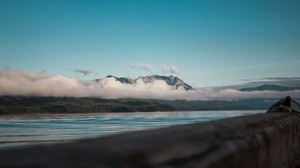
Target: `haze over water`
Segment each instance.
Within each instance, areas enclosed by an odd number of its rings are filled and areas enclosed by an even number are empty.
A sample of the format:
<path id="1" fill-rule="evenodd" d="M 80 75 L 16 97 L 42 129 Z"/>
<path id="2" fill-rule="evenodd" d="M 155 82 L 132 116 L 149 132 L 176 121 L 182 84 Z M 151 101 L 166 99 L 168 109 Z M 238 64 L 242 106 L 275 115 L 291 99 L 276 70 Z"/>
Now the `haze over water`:
<path id="1" fill-rule="evenodd" d="M 0 117 L 0 148 L 27 145 L 39 143 L 45 143 L 66 142 L 71 141 L 76 139 L 98 137 L 123 132 L 159 128 L 175 125 L 209 121 L 213 120 L 217 120 L 230 117 L 254 114 L 265 112 L 261 110 L 259 111 L 252 110 L 250 111 L 193 111 L 171 112 L 148 112 L 126 113 L 88 113 L 66 114 L 46 114 L 24 115 L 5 115 Z"/>

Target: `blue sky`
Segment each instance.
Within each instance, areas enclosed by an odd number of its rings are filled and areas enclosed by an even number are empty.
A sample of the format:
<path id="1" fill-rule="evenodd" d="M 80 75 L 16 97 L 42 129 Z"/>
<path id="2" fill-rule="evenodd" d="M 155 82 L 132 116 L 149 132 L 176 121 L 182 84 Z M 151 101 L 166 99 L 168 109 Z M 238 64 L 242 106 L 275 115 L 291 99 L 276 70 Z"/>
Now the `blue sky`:
<path id="1" fill-rule="evenodd" d="M 57 74 L 84 79 L 90 79 L 101 78 L 108 75 L 136 77 L 140 75 L 147 75 L 156 74 L 169 75 L 173 73 L 162 71 L 172 67 L 178 69 L 178 75 L 188 83 L 200 87 L 225 85 L 241 83 L 245 80 L 257 80 L 270 77 L 299 77 L 300 67 L 300 1 L 294 0 L 233 0 L 229 1 L 217 0 L 108 0 L 68 1 L 64 0 L 0 0 L 0 69 L 10 68 L 36 72 L 45 72 L 49 74 Z M 94 72 L 86 76 L 73 71 L 82 69 Z M 142 68 L 147 66 L 152 68 L 148 71 Z"/>

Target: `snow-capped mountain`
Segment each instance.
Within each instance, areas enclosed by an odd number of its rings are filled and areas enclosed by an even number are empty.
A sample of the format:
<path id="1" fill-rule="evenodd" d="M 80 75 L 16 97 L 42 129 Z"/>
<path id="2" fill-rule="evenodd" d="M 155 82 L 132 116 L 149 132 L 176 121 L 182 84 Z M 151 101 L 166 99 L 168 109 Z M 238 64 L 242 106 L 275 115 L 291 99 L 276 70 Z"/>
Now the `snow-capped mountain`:
<path id="1" fill-rule="evenodd" d="M 135 79 L 128 78 L 124 77 L 118 77 L 110 75 L 109 75 L 105 78 L 114 78 L 118 81 L 124 84 L 134 84 L 139 80 L 141 80 L 145 83 L 152 83 L 157 80 L 161 80 L 166 82 L 167 84 L 171 86 L 175 86 L 176 88 L 176 89 L 181 86 L 186 90 L 190 90 L 194 89 L 188 84 L 184 82 L 184 81 L 177 77 L 171 76 L 152 75 L 150 76 L 141 76 Z M 99 82 L 99 81 L 103 79 L 96 79 L 95 81 Z"/>

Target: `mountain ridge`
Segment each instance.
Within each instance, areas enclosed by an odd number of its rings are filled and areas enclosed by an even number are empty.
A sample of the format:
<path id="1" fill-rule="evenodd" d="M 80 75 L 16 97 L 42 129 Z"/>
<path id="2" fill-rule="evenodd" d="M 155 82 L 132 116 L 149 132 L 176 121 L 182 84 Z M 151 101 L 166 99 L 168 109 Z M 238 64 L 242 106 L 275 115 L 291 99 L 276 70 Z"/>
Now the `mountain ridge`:
<path id="1" fill-rule="evenodd" d="M 171 75 L 169 76 L 156 75 L 146 76 L 140 76 L 137 78 L 133 79 L 125 77 L 118 77 L 111 75 L 109 75 L 105 77 L 108 78 L 113 78 L 118 81 L 124 84 L 134 84 L 139 80 L 143 81 L 145 84 L 148 83 L 152 83 L 157 80 L 160 80 L 166 82 L 167 85 L 174 87 L 177 89 L 180 87 L 182 87 L 186 90 L 193 90 L 193 87 L 186 83 L 181 79 L 177 77 Z M 101 78 L 103 79 L 95 79 L 96 82 L 100 82 L 102 80 L 106 78 Z"/>
<path id="2" fill-rule="evenodd" d="M 256 91 L 268 91 L 266 90 L 273 91 L 288 91 L 299 90 L 300 88 L 298 87 L 290 87 L 278 85 L 266 84 L 261 85 L 256 87 L 248 87 L 240 89 L 238 90 L 241 91 L 249 91 L 247 92 Z"/>

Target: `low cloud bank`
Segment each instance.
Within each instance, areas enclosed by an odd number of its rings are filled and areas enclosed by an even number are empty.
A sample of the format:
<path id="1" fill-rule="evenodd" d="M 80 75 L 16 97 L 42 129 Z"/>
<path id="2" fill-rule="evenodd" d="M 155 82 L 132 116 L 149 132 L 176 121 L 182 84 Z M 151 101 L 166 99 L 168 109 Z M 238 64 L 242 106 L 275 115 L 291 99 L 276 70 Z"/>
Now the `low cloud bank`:
<path id="1" fill-rule="evenodd" d="M 97 82 L 95 81 L 85 81 L 74 78 L 71 78 L 60 75 L 48 75 L 41 73 L 36 73 L 17 70 L 7 70 L 3 71 L 0 71 L 0 96 L 8 95 L 13 96 L 51 96 L 60 97 L 64 96 L 71 97 L 98 97 L 110 99 L 121 98 L 135 98 L 168 99 L 206 100 L 236 99 L 259 98 L 281 98 L 289 95 L 295 98 L 300 98 L 300 91 L 288 91 L 284 92 L 270 91 L 241 92 L 233 89 L 215 90 L 211 88 L 200 88 L 187 91 L 180 87 L 177 89 L 174 87 L 167 85 L 164 81 L 158 80 L 151 83 L 145 83 L 141 80 L 139 80 L 134 84 L 124 84 L 112 78 L 105 78 Z"/>

